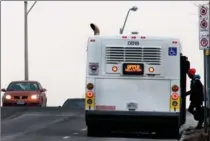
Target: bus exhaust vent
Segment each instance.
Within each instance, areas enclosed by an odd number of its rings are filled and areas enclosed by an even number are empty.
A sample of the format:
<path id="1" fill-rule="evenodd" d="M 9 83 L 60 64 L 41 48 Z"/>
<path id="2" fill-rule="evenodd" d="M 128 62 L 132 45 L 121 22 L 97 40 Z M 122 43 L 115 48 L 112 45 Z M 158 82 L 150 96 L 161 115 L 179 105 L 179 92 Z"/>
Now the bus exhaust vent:
<path id="1" fill-rule="evenodd" d="M 161 48 L 155 47 L 150 48 L 146 47 L 110 47 L 106 47 L 106 64 L 117 64 L 121 62 L 125 62 L 146 63 L 150 65 L 161 65 Z"/>

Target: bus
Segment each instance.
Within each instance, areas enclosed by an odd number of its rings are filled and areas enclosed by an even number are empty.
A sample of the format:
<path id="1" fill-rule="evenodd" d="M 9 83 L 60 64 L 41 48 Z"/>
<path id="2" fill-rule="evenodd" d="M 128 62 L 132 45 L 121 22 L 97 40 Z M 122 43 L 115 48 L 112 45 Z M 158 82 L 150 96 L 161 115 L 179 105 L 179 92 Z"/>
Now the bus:
<path id="1" fill-rule="evenodd" d="M 100 29 L 94 24 L 90 25 L 95 35 L 88 38 L 87 53 L 86 85 L 85 92 L 85 120 L 87 127 L 87 136 L 99 136 L 107 134 L 114 130 L 131 130 L 162 133 L 169 133 L 179 136 L 179 126 L 185 123 L 186 105 L 186 100 L 184 95 L 186 91 L 186 73 L 190 66 L 190 64 L 186 56 L 183 55 L 181 51 L 181 44 L 179 39 L 171 38 L 141 36 L 137 34 L 124 35 L 104 36 L 100 35 Z"/>

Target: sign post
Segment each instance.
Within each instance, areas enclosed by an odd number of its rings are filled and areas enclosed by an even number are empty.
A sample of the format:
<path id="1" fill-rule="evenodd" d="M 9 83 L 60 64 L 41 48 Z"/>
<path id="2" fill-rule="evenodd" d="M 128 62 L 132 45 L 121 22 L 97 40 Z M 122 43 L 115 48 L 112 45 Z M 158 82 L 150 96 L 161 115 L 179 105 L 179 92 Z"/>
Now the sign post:
<path id="1" fill-rule="evenodd" d="M 205 93 L 204 100 L 204 124 L 205 132 L 206 134 L 208 129 L 207 118 L 207 114 L 208 112 L 207 107 L 209 107 L 210 103 L 209 89 L 210 85 L 210 78 L 207 77 L 210 77 L 209 71 L 210 71 L 210 56 L 209 50 L 210 48 L 209 43 L 210 39 L 209 32 L 210 28 L 209 23 L 209 6 L 207 5 L 200 5 L 199 8 L 199 49 L 204 51 L 204 95 Z"/>

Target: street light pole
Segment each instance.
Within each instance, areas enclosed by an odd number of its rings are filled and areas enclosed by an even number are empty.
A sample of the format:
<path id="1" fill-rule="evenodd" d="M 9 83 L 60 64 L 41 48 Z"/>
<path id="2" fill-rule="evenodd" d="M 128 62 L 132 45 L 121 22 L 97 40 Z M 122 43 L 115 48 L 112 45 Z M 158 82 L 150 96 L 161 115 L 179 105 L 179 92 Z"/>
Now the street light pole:
<path id="1" fill-rule="evenodd" d="M 130 11 L 134 11 L 134 12 L 138 10 L 139 9 L 135 6 L 134 6 L 128 10 L 126 17 L 124 21 L 123 27 L 121 28 L 120 29 L 120 34 L 123 34 L 124 29 L 127 22 L 127 21 Z"/>
<path id="2" fill-rule="evenodd" d="M 1 51 L 1 0 L 0 1 L 0 95 L 1 93 L 1 58 L 2 60 Z M 0 101 L 0 106 L 1 104 L 1 99 Z M 0 128 L 0 133 L 1 131 L 1 126 Z M 1 113 L 1 108 L 0 111 Z M 1 120 L 0 119 L 0 121 L 1 121 Z"/>
<path id="3" fill-rule="evenodd" d="M 24 59 L 25 71 L 24 75 L 25 73 L 25 80 L 28 80 L 29 79 L 29 75 L 28 60 L 28 23 L 27 8 L 27 3 L 29 2 L 25 1 L 24 2 L 24 46 L 25 44 L 24 49 Z"/>
<path id="4" fill-rule="evenodd" d="M 28 9 L 28 2 L 26 1 L 24 1 L 24 70 L 25 70 L 24 74 L 25 80 L 29 80 L 29 70 L 28 55 L 28 15 L 29 13 L 35 5 L 37 1 L 34 2 L 32 6 L 31 6 L 29 10 Z"/>

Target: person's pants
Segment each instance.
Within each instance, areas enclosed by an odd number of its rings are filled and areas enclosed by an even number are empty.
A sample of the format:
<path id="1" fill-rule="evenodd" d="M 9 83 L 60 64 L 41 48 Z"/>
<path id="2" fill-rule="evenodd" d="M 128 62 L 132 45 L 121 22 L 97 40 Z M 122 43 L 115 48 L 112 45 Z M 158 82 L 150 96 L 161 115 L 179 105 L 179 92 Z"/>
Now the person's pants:
<path id="1" fill-rule="evenodd" d="M 195 103 L 191 102 L 189 107 L 188 110 L 191 114 L 193 114 L 195 120 L 198 121 L 199 121 L 198 124 L 198 126 L 202 126 L 204 119 L 204 107 L 203 109 L 202 104 L 198 103 Z"/>
<path id="2" fill-rule="evenodd" d="M 189 106 L 188 110 L 192 115 L 193 113 L 193 115 L 195 119 L 196 121 L 197 119 L 197 121 L 202 119 L 203 115 L 202 112 L 203 114 L 203 109 L 202 104 L 198 103 L 191 102 Z"/>

